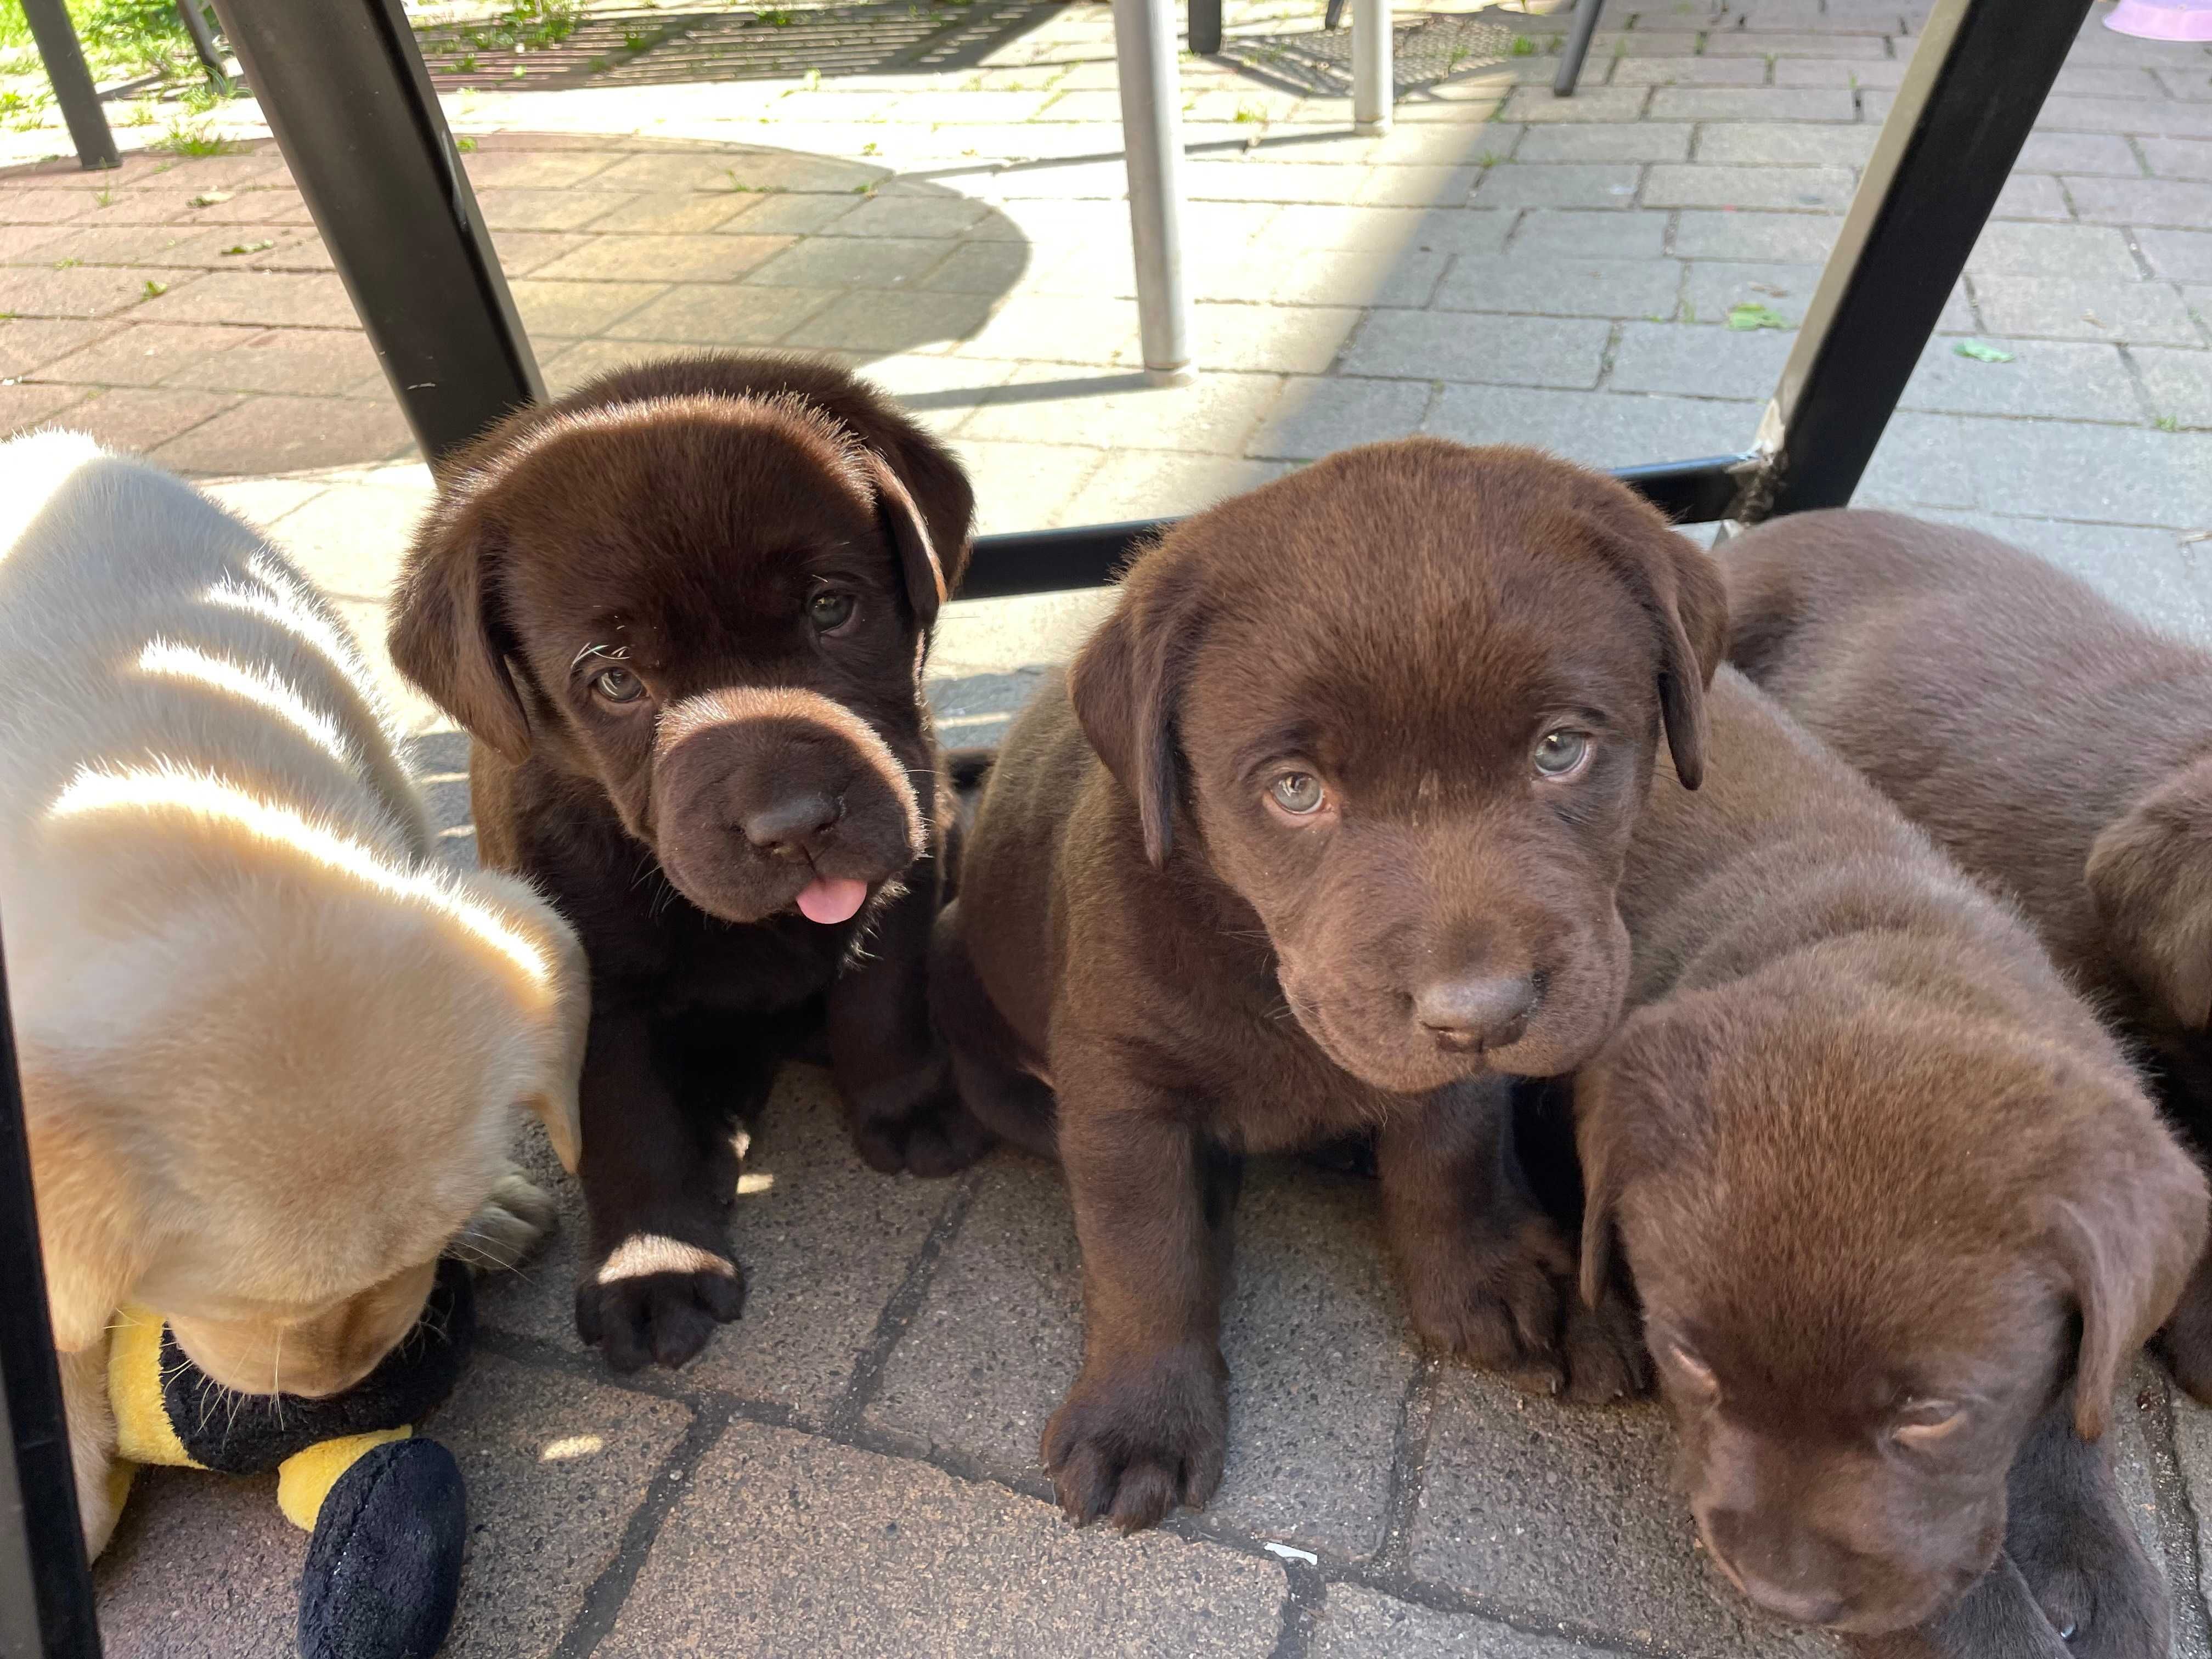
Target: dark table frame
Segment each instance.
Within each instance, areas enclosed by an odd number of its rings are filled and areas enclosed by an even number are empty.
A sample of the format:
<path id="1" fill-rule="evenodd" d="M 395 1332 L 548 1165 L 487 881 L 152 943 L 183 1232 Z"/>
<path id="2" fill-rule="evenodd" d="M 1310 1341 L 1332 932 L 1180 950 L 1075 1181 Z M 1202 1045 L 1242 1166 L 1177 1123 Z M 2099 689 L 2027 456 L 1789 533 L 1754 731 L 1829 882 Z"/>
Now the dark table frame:
<path id="1" fill-rule="evenodd" d="M 2091 4 L 2091 0 L 1936 0 L 1759 431 L 1741 453 L 1622 469 L 1618 475 L 1681 522 L 1756 520 L 1849 501 Z M 418 442 L 434 459 L 544 392 L 535 362 L 399 0 L 214 0 L 216 9 L 324 237 Z M 0 971 L 0 1659 L 81 1659 L 100 1652 L 78 1525 L 33 1212 L 22 1108 Z M 1106 582 L 1134 541 L 1164 520 L 981 537 L 963 594 L 986 598 Z M 27 0 L 33 23 L 60 0 Z"/>

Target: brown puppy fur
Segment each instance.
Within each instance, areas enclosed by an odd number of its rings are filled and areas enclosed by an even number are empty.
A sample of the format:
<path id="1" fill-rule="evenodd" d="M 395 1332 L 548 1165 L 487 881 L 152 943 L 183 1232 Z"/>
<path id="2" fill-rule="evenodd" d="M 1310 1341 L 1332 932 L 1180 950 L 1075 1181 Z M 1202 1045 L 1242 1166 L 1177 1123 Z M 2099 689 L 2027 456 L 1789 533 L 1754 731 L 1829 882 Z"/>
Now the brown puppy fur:
<path id="1" fill-rule="evenodd" d="M 858 1149 L 876 1167 L 942 1175 L 970 1162 L 988 1137 L 959 1108 L 926 1011 L 925 955 L 939 892 L 939 778 L 920 681 L 931 627 L 968 554 L 972 494 L 955 461 L 878 395 L 836 367 L 798 358 L 699 357 L 622 371 L 503 422 L 450 465 L 407 562 L 390 633 L 394 661 L 472 733 L 471 791 L 483 861 L 532 876 L 579 927 L 592 963 L 594 1002 L 582 1085 L 583 1182 L 593 1237 L 577 1306 L 580 1329 L 618 1369 L 688 1360 L 743 1299 L 721 1224 L 735 1182 L 730 1120 L 763 1094 L 778 1061 L 825 1017 L 830 1057 Z"/>
<path id="2" fill-rule="evenodd" d="M 1696 795 L 1656 783 L 1632 843 L 1620 902 L 1635 945 L 1627 1020 L 1575 1082 L 1578 1136 L 1588 1185 L 1583 1262 L 1587 1293 L 1598 1291 L 1615 1229 L 1645 1311 L 1646 1337 L 1680 1434 L 1692 1512 L 1715 1561 L 1758 1602 L 1785 1617 L 1875 1638 L 1928 1623 L 1938 1653 L 2007 1656 L 2005 1577 L 1960 1606 L 2008 1539 L 2008 1475 L 2035 1500 L 2014 1519 L 2015 1562 L 2055 1620 L 2101 1631 L 2097 1653 L 2164 1653 L 2165 1606 L 2094 1453 L 2123 1368 L 2171 1307 L 2206 1231 L 2204 1182 L 2160 1121 L 2123 1054 L 2019 918 L 1951 866 L 1879 794 L 1728 668 L 1710 690 L 1709 778 Z"/>
<path id="3" fill-rule="evenodd" d="M 1726 563 L 1745 617 L 1735 653 L 1743 670 L 1872 780 L 1966 867 L 2014 895 L 2064 969 L 2140 1042 L 2181 1124 L 2202 1152 L 2212 1143 L 2212 654 L 2146 628 L 2070 575 L 1985 535 L 1881 513 L 1843 510 L 1797 515 L 1754 531 L 1728 548 Z M 2184 1387 L 2212 1403 L 2212 1266 L 2200 1266 L 2161 1342 Z"/>
<path id="4" fill-rule="evenodd" d="M 1182 523 L 1131 568 L 1113 616 L 1009 734 L 969 831 L 959 899 L 939 920 L 931 988 L 969 1105 L 997 1132 L 1065 1164 L 1085 1264 L 1086 1364 L 1045 1437 L 1042 1455 L 1070 1515 L 1141 1527 L 1210 1496 L 1223 1470 L 1225 1413 L 1218 1333 L 1228 1206 L 1239 1156 L 1376 1130 L 1388 1230 L 1425 1338 L 1544 1386 L 1601 1396 L 1641 1384 L 1642 1353 L 1624 1308 L 1588 1316 L 1561 1290 L 1571 1255 L 1522 1183 L 1507 1137 L 1498 1073 L 1547 1074 L 1575 1066 L 1615 1022 L 1627 957 L 1612 892 L 1663 723 L 1681 778 L 1694 785 L 1702 744 L 1701 697 L 1726 625 L 1706 556 L 1617 483 L 1527 450 L 1474 450 L 1426 439 L 1346 452 Z"/>

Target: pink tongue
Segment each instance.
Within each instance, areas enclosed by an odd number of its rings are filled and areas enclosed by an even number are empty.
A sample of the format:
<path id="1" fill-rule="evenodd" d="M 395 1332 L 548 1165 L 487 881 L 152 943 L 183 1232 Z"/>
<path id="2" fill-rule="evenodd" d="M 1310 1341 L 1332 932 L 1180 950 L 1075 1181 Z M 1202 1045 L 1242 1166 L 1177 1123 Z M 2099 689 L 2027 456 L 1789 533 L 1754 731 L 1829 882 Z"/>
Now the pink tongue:
<path id="1" fill-rule="evenodd" d="M 817 924 L 836 924 L 848 920 L 856 914 L 866 897 L 867 885 L 861 881 L 848 878 L 817 878 L 798 894 L 797 903 L 803 915 Z"/>

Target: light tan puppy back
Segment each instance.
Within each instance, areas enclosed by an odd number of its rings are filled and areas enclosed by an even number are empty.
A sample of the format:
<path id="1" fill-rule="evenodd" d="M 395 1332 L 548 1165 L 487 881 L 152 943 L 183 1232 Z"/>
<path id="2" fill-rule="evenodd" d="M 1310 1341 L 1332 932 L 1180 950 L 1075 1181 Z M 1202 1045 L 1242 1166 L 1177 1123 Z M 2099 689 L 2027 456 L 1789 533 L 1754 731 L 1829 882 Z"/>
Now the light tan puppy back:
<path id="1" fill-rule="evenodd" d="M 509 1157 L 517 1113 L 537 1113 L 568 1167 L 579 1159 L 575 1091 L 588 1004 L 582 956 L 573 932 L 525 883 L 433 864 L 425 817 L 375 685 L 337 615 L 273 549 L 183 483 L 64 434 L 0 445 L 0 895 L 52 1314 L 65 1364 L 88 1540 L 105 1540 L 104 1409 L 89 1364 L 118 1304 L 138 1301 L 167 1315 L 185 1352 L 220 1382 L 240 1389 L 322 1394 L 350 1386 L 413 1325 L 441 1251 L 509 1263 L 532 1246 L 551 1212 Z"/>

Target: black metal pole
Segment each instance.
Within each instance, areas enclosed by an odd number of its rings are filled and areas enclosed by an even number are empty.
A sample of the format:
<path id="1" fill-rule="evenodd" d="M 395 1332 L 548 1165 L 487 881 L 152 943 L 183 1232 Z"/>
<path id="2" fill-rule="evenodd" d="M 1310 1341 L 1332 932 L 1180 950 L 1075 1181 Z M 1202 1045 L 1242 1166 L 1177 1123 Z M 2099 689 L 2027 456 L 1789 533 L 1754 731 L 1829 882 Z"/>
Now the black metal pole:
<path id="1" fill-rule="evenodd" d="M 177 9 L 193 42 L 196 54 L 211 78 L 219 81 L 226 77 L 223 59 L 208 23 L 202 0 L 176 0 Z"/>
<path id="2" fill-rule="evenodd" d="M 85 1556 L 37 1228 L 25 1119 L 3 965 L 0 963 L 0 1659 L 97 1659 L 100 1652 L 89 1571 Z"/>
<path id="3" fill-rule="evenodd" d="M 120 167 L 120 158 L 64 0 L 21 0 L 38 51 L 83 168 L 106 169 Z"/>
<path id="4" fill-rule="evenodd" d="M 543 398 L 543 384 L 495 253 L 399 0 L 214 0 L 218 18 L 316 222 L 419 444 L 434 460 L 460 447 L 507 412 Z"/>
<path id="5" fill-rule="evenodd" d="M 1748 486 L 1734 515 L 1747 520 L 1848 503 L 2085 19 L 2092 0 L 1936 0 L 1827 263 L 1759 436 L 1769 463 Z"/>
<path id="6" fill-rule="evenodd" d="M 1560 64 L 1555 75 L 1553 91 L 1556 98 L 1573 96 L 1602 9 L 1603 0 L 1578 0 L 1568 40 L 1565 44 Z"/>

